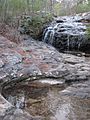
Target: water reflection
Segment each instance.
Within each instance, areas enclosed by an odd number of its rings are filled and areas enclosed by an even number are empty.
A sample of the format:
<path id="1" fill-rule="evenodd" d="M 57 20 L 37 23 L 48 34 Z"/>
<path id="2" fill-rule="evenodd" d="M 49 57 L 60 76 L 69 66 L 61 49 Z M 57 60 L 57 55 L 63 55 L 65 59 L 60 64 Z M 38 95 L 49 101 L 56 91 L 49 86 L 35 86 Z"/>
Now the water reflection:
<path id="1" fill-rule="evenodd" d="M 34 83 L 36 82 L 25 85 L 18 85 L 12 88 L 4 89 L 3 93 L 7 100 L 17 107 L 18 108 L 24 109 L 34 116 L 39 115 L 44 117 L 44 120 L 90 120 L 90 98 L 83 98 L 76 96 L 61 94 L 64 92 L 62 92 L 66 87 L 66 85 L 59 85 L 51 86 L 47 84 L 39 83 Z M 84 88 L 83 89 L 84 91 Z"/>

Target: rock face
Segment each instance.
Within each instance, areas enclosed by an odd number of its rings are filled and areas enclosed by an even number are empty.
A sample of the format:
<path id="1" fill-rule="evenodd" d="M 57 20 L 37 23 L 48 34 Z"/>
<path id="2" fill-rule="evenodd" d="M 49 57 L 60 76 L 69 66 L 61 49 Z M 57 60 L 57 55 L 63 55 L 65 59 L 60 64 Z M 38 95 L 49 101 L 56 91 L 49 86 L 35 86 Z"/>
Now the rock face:
<path id="1" fill-rule="evenodd" d="M 44 36 L 43 41 L 54 46 L 55 47 L 60 51 L 62 51 L 69 50 L 67 51 L 74 50 L 88 52 L 90 52 L 90 39 L 87 34 L 87 25 L 90 25 L 88 24 L 90 23 L 86 24 L 87 23 L 85 22 L 90 22 L 90 13 L 86 14 L 81 16 L 80 15 L 74 16 L 68 16 L 56 18 L 55 21 L 53 21 L 49 27 L 45 29 L 44 34 Z"/>
<path id="2" fill-rule="evenodd" d="M 90 78 L 90 62 L 88 59 L 87 61 L 85 57 L 77 57 L 73 55 L 60 53 L 54 48 L 42 42 L 35 41 L 30 38 L 27 39 L 22 41 L 22 43 L 18 45 L 12 42 L 1 36 L 0 37 L 0 89 L 1 91 L 3 87 L 11 82 L 14 84 L 15 82 L 25 80 L 32 80 L 42 78 L 48 78 L 61 79 L 65 81 L 72 81 L 81 80 L 85 80 Z M 6 112 L 10 109 L 13 109 L 13 106 L 7 102 L 4 98 L 2 99 L 1 100 L 2 96 L 0 96 L 0 110 L 1 110 L 5 111 L 2 116 L 2 111 L 0 111 L 0 120 L 8 120 L 12 118 L 14 117 L 10 117 L 14 114 L 15 110 L 12 114 Z M 18 117 L 14 119 L 17 120 L 21 120 L 19 119 L 25 120 L 26 120 L 25 117 L 21 118 Z M 29 116 L 25 114 L 27 119 L 27 120 L 31 120 L 27 117 Z M 10 116 L 8 116 L 4 114 L 8 114 Z M 20 113 L 20 114 L 24 114 L 25 113 Z M 2 103 L 4 102 L 5 104 Z"/>
<path id="3" fill-rule="evenodd" d="M 53 77 L 58 78 L 62 77 L 64 78 L 67 76 L 72 75 L 76 79 L 85 74 L 82 73 L 85 73 L 86 79 L 89 75 L 90 70 L 89 67 L 89 62 L 87 62 L 85 61 L 85 57 L 78 57 L 68 54 L 59 53 L 56 49 L 42 42 L 35 41 L 30 38 L 28 40 L 22 41 L 22 44 L 16 45 L 16 44 L 11 42 L 11 43 L 7 40 L 5 42 L 2 38 L 0 41 L 1 43 L 2 41 L 4 46 L 1 49 L 0 53 L 1 59 L 0 75 L 1 81 L 2 82 L 20 79 L 25 79 L 29 77 Z M 81 75 L 80 76 L 77 74 L 81 73 Z M 13 47 L 10 47 L 12 46 L 13 44 Z M 11 46 L 9 45 L 11 44 Z M 5 81 L 4 79 L 5 77 Z"/>
<path id="4" fill-rule="evenodd" d="M 81 16 L 83 16 L 83 20 L 89 22 L 90 22 L 90 12 L 86 13 L 85 13 Z"/>
<path id="5" fill-rule="evenodd" d="M 87 99 L 90 98 L 90 88 L 89 90 L 90 84 L 90 80 L 88 81 L 87 81 L 80 83 L 74 84 L 68 87 L 64 90 L 61 92 L 61 94 L 71 96 L 77 97 L 77 96 L 81 98 Z"/>

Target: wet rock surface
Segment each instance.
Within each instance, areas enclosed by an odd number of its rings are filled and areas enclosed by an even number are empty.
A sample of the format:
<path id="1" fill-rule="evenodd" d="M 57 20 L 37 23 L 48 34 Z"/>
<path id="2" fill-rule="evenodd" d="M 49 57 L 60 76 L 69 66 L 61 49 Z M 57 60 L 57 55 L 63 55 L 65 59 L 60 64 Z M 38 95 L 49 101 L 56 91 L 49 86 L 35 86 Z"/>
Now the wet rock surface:
<path id="1" fill-rule="evenodd" d="M 89 120 L 90 118 L 90 80 L 89 81 L 85 81 L 67 84 L 64 83 L 64 84 L 59 81 L 61 80 L 57 80 L 57 82 L 53 79 L 44 80 L 40 79 L 42 80 L 31 82 L 23 82 L 17 85 L 12 88 L 8 88 L 3 91 L 5 97 L 8 101 L 12 103 L 12 105 L 16 106 L 17 110 L 17 112 L 19 108 L 19 110 L 18 114 L 22 116 L 21 118 L 23 117 L 20 112 L 23 111 L 25 110 L 26 111 L 34 116 L 41 116 L 41 119 L 44 120 L 80 120 L 84 119 L 85 120 Z M 22 110 L 20 109 L 23 104 L 24 104 Z M 50 81 L 54 81 L 52 82 L 50 84 Z M 25 115 L 24 113 L 24 117 L 25 119 Z M 39 119 L 40 117 L 36 118 Z"/>
<path id="2" fill-rule="evenodd" d="M 64 51 L 66 50 L 71 51 L 71 50 L 75 51 L 75 50 L 79 51 L 90 52 L 90 38 L 87 33 L 87 29 L 89 29 L 90 27 L 90 13 L 88 13 L 86 14 L 79 15 L 73 16 L 67 16 L 55 18 L 55 22 L 54 20 L 49 27 L 45 29 L 44 34 L 43 32 L 44 38 L 43 36 L 43 41 L 54 46 L 55 47 L 60 51 Z M 88 26 L 88 28 L 86 27 Z"/>
<path id="3" fill-rule="evenodd" d="M 89 80 L 90 76 L 90 61 L 85 58 L 84 56 L 82 57 L 78 57 L 70 54 L 66 54 L 60 53 L 54 48 L 53 47 L 46 44 L 45 43 L 33 40 L 30 38 L 25 39 L 27 40 L 22 40 L 22 43 L 18 45 L 12 42 L 1 36 L 0 37 L 0 89 L 2 94 L 2 88 L 7 88 L 8 84 L 12 89 L 12 85 L 13 85 L 21 81 L 28 81 L 33 80 L 44 79 L 51 78 L 60 80 L 64 81 L 63 83 L 72 81 L 83 80 Z M 2 111 L 1 110 L 0 113 L 0 120 L 10 120 L 8 119 L 14 120 L 12 119 L 18 120 L 23 119 L 21 120 L 26 120 L 35 119 L 33 120 L 40 119 L 44 119 L 42 118 L 33 118 L 33 116 L 31 116 L 31 118 L 27 117 L 30 116 L 21 111 L 20 114 L 22 114 L 22 115 L 16 115 L 15 111 L 16 109 L 15 108 L 13 109 L 14 106 L 13 106 L 7 102 L 4 98 L 1 99 L 2 96 L 0 96 L 0 109 L 2 110 L 3 108 L 3 114 L 5 115 L 2 115 Z M 9 113 L 6 111 L 10 111 Z M 5 104 L 2 103 L 5 102 Z M 22 117 L 20 118 L 19 116 L 20 116 Z M 66 119 L 61 119 L 64 120 Z"/>
<path id="4" fill-rule="evenodd" d="M 5 116 L 3 119 L 4 120 L 42 120 L 42 118 L 37 116 L 38 117 L 34 117 L 32 116 L 27 112 L 25 111 L 20 109 L 16 109 L 15 111 L 14 109 L 14 112 Z"/>
<path id="5" fill-rule="evenodd" d="M 90 87 L 89 89 L 90 85 L 90 80 L 88 81 L 86 81 L 81 83 L 77 83 L 72 85 L 68 87 L 64 90 L 63 89 L 62 94 L 68 95 L 69 97 L 69 95 L 72 96 L 86 99 L 90 99 Z"/>
<path id="6" fill-rule="evenodd" d="M 0 93 L 0 118 L 2 120 L 1 118 L 2 118 L 7 114 L 9 114 L 9 111 L 13 109 L 14 106 L 10 104 L 12 103 L 10 103 L 3 97 L 2 96 Z"/>

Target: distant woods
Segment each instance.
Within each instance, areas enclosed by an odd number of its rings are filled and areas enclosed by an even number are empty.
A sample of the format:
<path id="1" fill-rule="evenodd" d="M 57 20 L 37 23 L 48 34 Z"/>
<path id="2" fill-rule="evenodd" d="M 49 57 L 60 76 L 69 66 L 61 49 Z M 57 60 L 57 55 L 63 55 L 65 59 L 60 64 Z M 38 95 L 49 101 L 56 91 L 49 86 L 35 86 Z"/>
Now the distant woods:
<path id="1" fill-rule="evenodd" d="M 60 4 L 61 2 L 60 15 L 71 15 L 79 13 L 87 12 L 90 11 L 90 0 L 59 0 L 61 1 Z"/>
<path id="2" fill-rule="evenodd" d="M 19 17 L 23 15 L 28 15 L 33 17 L 37 15 L 41 17 L 47 16 L 51 16 L 66 15 L 74 14 L 84 12 L 90 11 L 90 0 L 0 0 L 0 21 L 4 21 L 7 22 L 11 20 L 12 18 Z"/>
<path id="3" fill-rule="evenodd" d="M 5 21 L 10 20 L 10 18 L 16 17 L 24 15 L 28 15 L 34 17 L 36 15 L 43 16 L 50 15 L 54 14 L 55 10 L 54 9 L 55 5 L 60 4 L 54 0 L 0 0 L 0 19 L 1 21 Z"/>

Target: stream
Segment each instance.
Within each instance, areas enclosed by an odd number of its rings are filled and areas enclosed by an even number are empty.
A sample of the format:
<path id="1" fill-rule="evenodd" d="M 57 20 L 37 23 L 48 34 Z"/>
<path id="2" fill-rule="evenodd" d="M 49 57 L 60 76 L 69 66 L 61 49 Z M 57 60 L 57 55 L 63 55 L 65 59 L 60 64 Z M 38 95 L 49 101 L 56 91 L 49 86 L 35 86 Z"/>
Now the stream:
<path id="1" fill-rule="evenodd" d="M 43 120 L 90 120 L 90 90 L 89 85 L 90 87 L 90 81 L 79 82 L 73 83 L 64 83 L 61 81 L 50 79 L 45 79 L 43 80 L 36 81 L 30 82 L 23 83 L 25 82 L 23 82 L 11 88 L 8 87 L 3 89 L 3 96 L 10 102 L 18 109 L 23 109 L 30 113 L 31 115 L 35 116 L 39 116 L 43 117 Z"/>

